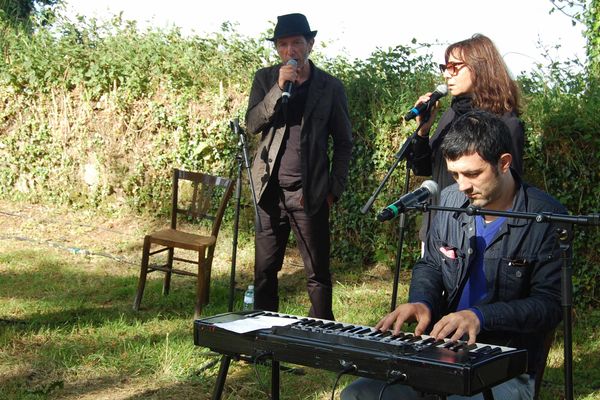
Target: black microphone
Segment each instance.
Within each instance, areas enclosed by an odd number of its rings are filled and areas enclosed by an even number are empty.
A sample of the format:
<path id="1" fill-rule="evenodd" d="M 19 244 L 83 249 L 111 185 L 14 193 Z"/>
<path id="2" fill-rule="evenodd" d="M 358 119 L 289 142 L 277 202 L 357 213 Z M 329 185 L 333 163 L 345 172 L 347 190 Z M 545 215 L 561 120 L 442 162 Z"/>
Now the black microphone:
<path id="1" fill-rule="evenodd" d="M 437 195 L 439 190 L 437 183 L 432 180 L 425 180 L 419 188 L 402 196 L 395 202 L 383 209 L 377 216 L 378 221 L 383 222 L 395 218 L 399 213 L 403 213 L 407 208 L 423 202 L 429 199 L 429 198 Z"/>
<path id="2" fill-rule="evenodd" d="M 282 94 L 282 102 L 283 104 L 287 103 L 292 91 L 293 87 L 293 82 L 291 81 L 286 81 L 284 85 L 284 90 Z M 291 65 L 295 67 L 298 65 L 297 60 L 293 59 L 289 59 L 291 60 L 288 60 L 287 65 Z"/>
<path id="3" fill-rule="evenodd" d="M 438 85 L 428 101 L 421 103 L 414 107 L 404 116 L 404 120 L 407 121 L 411 120 L 424 113 L 429 111 L 438 100 L 443 97 L 447 95 L 448 89 L 445 84 Z"/>

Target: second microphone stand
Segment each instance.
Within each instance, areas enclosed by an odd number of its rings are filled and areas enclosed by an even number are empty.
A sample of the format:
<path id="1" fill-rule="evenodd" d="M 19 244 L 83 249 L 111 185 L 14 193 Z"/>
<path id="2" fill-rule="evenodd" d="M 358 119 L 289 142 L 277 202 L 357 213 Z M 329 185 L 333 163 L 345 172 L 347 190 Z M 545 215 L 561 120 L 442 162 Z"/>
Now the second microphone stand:
<path id="1" fill-rule="evenodd" d="M 408 193 L 410 185 L 410 167 L 411 158 L 409 151 L 411 145 L 422 125 L 427 122 L 428 118 L 423 118 L 423 120 L 412 134 L 404 143 L 400 150 L 395 155 L 396 160 L 390 168 L 380 184 L 371 197 L 363 207 L 360 212 L 365 214 L 369 211 L 380 192 L 388 180 L 392 173 L 403 159 L 407 160 L 403 193 L 404 194 Z M 391 312 L 396 308 L 397 294 L 399 281 L 399 277 L 402 255 L 405 230 L 405 213 L 400 213 L 399 218 L 399 239 L 396 256 L 390 310 Z"/>

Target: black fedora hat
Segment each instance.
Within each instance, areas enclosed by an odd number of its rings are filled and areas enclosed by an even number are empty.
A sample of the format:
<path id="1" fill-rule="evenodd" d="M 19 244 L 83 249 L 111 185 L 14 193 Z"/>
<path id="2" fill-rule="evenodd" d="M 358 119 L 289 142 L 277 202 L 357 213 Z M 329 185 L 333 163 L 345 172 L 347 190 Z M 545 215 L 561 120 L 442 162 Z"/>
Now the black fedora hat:
<path id="1" fill-rule="evenodd" d="M 300 35 L 313 37 L 317 35 L 317 31 L 311 31 L 307 18 L 303 14 L 297 13 L 293 13 L 280 16 L 277 17 L 277 23 L 275 27 L 273 37 L 267 39 L 271 41 L 275 41 L 280 38 L 285 37 Z"/>

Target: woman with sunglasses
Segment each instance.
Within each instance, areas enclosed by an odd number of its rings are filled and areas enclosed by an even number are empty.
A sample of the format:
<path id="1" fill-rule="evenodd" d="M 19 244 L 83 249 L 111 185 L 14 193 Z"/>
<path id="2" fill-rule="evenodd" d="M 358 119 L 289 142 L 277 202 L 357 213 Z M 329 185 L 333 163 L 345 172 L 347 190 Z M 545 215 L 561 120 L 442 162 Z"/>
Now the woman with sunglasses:
<path id="1" fill-rule="evenodd" d="M 445 51 L 445 63 L 439 66 L 448 87 L 448 91 L 453 96 L 450 108 L 443 113 L 433 135 L 429 134 L 439 106 L 439 102 L 432 108 L 429 119 L 424 122 L 422 116 L 417 116 L 417 123 L 422 124 L 412 145 L 412 169 L 416 176 L 431 176 L 438 184 L 440 190 L 454 183 L 452 176 L 448 173 L 445 162 L 440 150 L 440 145 L 454 120 L 469 111 L 477 109 L 487 111 L 499 115 L 509 128 L 513 146 L 513 160 L 512 167 L 521 176 L 523 167 L 524 127 L 518 116 L 520 95 L 518 86 L 512 78 L 500 54 L 492 41 L 482 34 L 475 34 L 471 38 L 451 44 Z M 420 233 L 421 240 L 424 240 L 429 224 L 429 220 L 424 220 Z M 415 105 L 428 101 L 432 93 L 427 93 L 419 98 Z M 434 216 L 430 212 L 429 219 Z"/>
<path id="2" fill-rule="evenodd" d="M 524 142 L 524 129 L 519 117 L 519 89 L 515 81 L 511 78 L 508 70 L 501 56 L 492 41 L 484 35 L 476 34 L 470 38 L 450 45 L 445 52 L 445 64 L 440 64 L 440 69 L 447 84 L 449 93 L 453 96 L 450 108 L 443 113 L 433 135 L 429 135 L 439 104 L 432 108 L 429 120 L 423 124 L 418 132 L 417 140 L 413 142 L 412 151 L 414 155 L 413 162 L 413 171 L 418 176 L 430 176 L 438 183 L 440 190 L 455 182 L 448 172 L 439 148 L 441 142 L 453 121 L 459 116 L 474 109 L 484 110 L 499 115 L 510 129 L 513 146 L 513 167 L 520 175 L 522 171 L 522 158 Z M 428 101 L 432 93 L 427 93 L 419 98 L 415 105 Z M 417 123 L 422 123 L 422 117 L 417 116 Z"/>

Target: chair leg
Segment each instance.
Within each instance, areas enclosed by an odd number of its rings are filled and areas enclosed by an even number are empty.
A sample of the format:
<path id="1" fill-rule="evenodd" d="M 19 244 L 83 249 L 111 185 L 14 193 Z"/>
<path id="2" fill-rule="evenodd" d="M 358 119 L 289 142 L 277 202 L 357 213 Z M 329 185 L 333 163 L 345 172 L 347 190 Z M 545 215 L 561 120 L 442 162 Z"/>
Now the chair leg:
<path id="1" fill-rule="evenodd" d="M 205 279 L 203 296 L 202 300 L 204 305 L 207 305 L 209 301 L 210 287 L 210 268 L 206 267 L 205 270 Z"/>
<path id="2" fill-rule="evenodd" d="M 215 247 L 213 246 L 209 248 L 205 263 L 206 267 L 205 280 L 206 281 L 205 286 L 205 293 L 204 298 L 203 300 L 205 305 L 208 304 L 210 295 L 210 287 L 212 263 L 213 259 L 214 251 Z"/>
<path id="3" fill-rule="evenodd" d="M 202 299 L 203 304 L 206 305 L 208 304 L 208 300 L 210 297 L 210 278 L 212 262 L 212 254 L 209 253 L 208 257 L 204 260 L 204 295 Z"/>
<path id="4" fill-rule="evenodd" d="M 168 253 L 168 257 L 166 267 L 168 268 L 168 272 L 165 272 L 165 275 L 163 285 L 163 295 L 168 295 L 170 290 L 170 285 L 172 273 L 173 263 L 174 252 L 174 248 L 169 248 Z"/>
<path id="5" fill-rule="evenodd" d="M 194 319 L 198 319 L 200 317 L 202 309 L 204 302 L 204 295 L 206 291 L 205 262 L 205 250 L 202 248 L 198 255 L 198 267 L 196 295 L 196 303 L 195 308 Z"/>
<path id="6" fill-rule="evenodd" d="M 133 310 L 138 311 L 139 309 L 145 287 L 146 280 L 147 276 L 149 259 L 149 255 L 151 244 L 149 239 L 145 237 L 144 241 L 142 258 L 141 265 L 140 276 L 138 282 L 138 286 L 136 294 L 133 305 Z"/>

